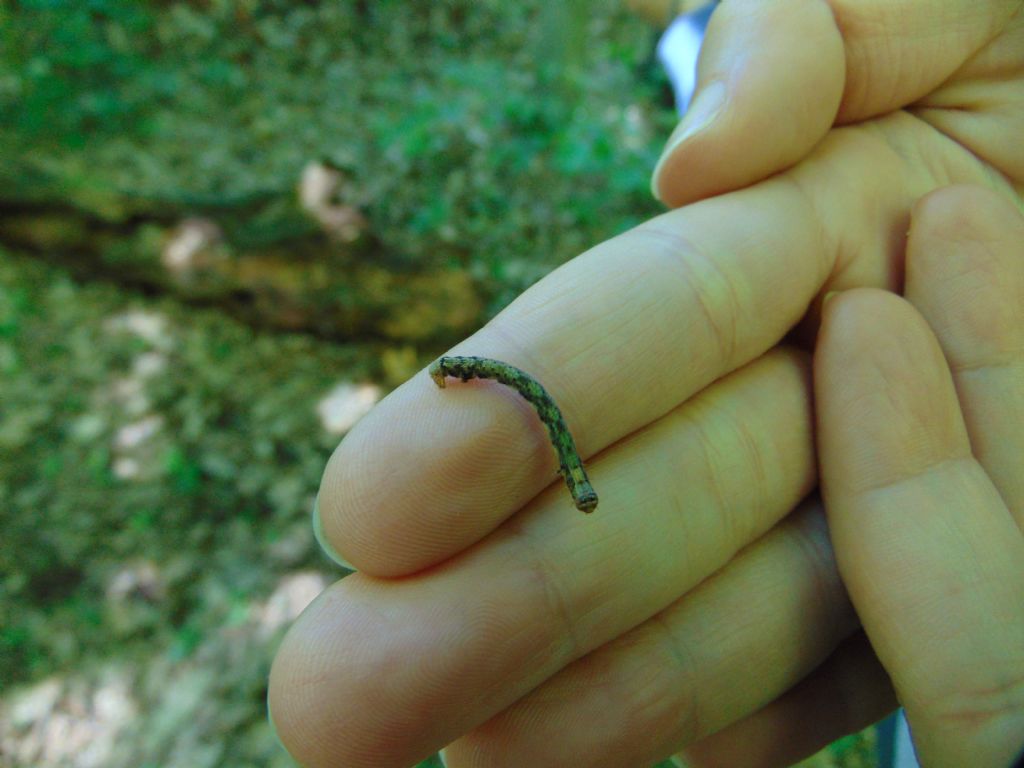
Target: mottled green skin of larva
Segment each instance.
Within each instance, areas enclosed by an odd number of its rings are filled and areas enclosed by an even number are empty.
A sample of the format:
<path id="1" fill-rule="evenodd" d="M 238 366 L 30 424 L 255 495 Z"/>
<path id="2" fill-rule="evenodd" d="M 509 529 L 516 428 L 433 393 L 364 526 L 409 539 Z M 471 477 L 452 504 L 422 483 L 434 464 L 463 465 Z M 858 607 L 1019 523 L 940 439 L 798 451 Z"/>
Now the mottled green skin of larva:
<path id="1" fill-rule="evenodd" d="M 428 372 L 438 387 L 444 388 L 448 376 L 466 381 L 473 378 L 493 379 L 514 389 L 535 408 L 541 420 L 545 424 L 560 465 L 559 473 L 563 476 L 577 508 L 586 513 L 592 512 L 597 506 L 598 498 L 588 479 L 574 441 L 560 410 L 542 385 L 522 370 L 501 361 L 473 356 L 449 356 L 440 358 L 430 365 Z"/>

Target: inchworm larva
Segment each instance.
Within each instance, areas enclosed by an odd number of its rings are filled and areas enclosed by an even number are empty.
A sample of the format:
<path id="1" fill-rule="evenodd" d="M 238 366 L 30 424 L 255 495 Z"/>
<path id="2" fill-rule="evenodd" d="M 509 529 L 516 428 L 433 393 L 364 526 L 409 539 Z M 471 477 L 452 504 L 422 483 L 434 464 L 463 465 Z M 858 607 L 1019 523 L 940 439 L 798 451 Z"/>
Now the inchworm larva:
<path id="1" fill-rule="evenodd" d="M 493 379 L 514 389 L 533 406 L 546 427 L 559 461 L 559 473 L 563 476 L 577 508 L 586 513 L 592 512 L 598 504 L 598 497 L 590 483 L 570 432 L 560 410 L 543 386 L 525 372 L 509 364 L 493 359 L 469 356 L 449 356 L 440 358 L 430 365 L 428 372 L 438 387 L 445 388 L 445 377 L 449 376 L 466 381 L 472 378 Z"/>

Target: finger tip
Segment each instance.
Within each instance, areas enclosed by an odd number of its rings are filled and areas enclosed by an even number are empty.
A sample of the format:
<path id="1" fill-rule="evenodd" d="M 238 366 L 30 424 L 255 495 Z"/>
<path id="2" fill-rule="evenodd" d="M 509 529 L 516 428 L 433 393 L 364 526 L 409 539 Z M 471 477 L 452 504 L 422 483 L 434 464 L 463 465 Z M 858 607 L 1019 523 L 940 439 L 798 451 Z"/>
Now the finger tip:
<path id="1" fill-rule="evenodd" d="M 928 467 L 969 450 L 949 368 L 935 335 L 916 309 L 902 297 L 879 289 L 848 290 L 828 301 L 814 358 L 815 409 L 824 486 L 848 494 L 894 484 Z"/>
<path id="2" fill-rule="evenodd" d="M 669 208 L 675 208 L 684 204 L 689 200 L 686 191 L 686 179 L 675 159 L 675 151 L 666 149 L 658 161 L 652 174 L 651 181 L 651 191 L 654 198 L 663 205 Z"/>
<path id="3" fill-rule="evenodd" d="M 973 185 L 955 185 L 937 190 L 919 200 L 914 208 L 906 259 L 906 293 L 934 329 L 954 367 L 980 369 L 1002 365 L 1015 358 L 1024 338 L 1024 274 L 1020 267 L 1020 245 L 1024 240 L 1024 219 L 1012 203 L 993 190 Z"/>
<path id="4" fill-rule="evenodd" d="M 483 538 L 537 493 L 531 485 L 550 460 L 549 448 L 538 452 L 536 435 L 523 435 L 523 413 L 532 407 L 520 398 L 497 400 L 487 382 L 462 383 L 451 397 L 437 391 L 422 378 L 392 392 L 385 401 L 356 425 L 334 452 L 325 469 L 318 499 L 318 538 L 336 561 L 365 574 L 383 578 L 404 577 L 442 562 Z"/>
<path id="5" fill-rule="evenodd" d="M 1024 229 L 1024 221 L 1019 210 L 1003 195 L 991 189 L 975 184 L 954 184 L 937 189 L 921 197 L 913 206 L 911 217 L 911 235 L 924 236 L 937 243 L 956 244 L 966 240 L 983 241 L 1006 237 L 1007 228 Z"/>
<path id="6" fill-rule="evenodd" d="M 428 523 L 420 518 L 421 500 L 430 487 L 431 453 L 424 443 L 429 431 L 423 429 L 415 403 L 411 414 L 399 404 L 397 410 L 407 412 L 404 419 L 400 413 L 380 418 L 372 411 L 347 435 L 331 456 L 324 471 L 313 517 L 315 537 L 329 558 L 343 567 L 380 577 L 394 577 L 408 574 L 432 563 L 431 553 L 421 547 Z M 428 457 L 411 462 L 409 456 Z"/>
<path id="7" fill-rule="evenodd" d="M 301 765 L 311 767 L 338 763 L 332 761 L 336 756 L 330 746 L 324 744 L 322 734 L 336 732 L 336 723 L 328 722 L 324 715 L 326 702 L 319 692 L 320 686 L 306 682 L 322 675 L 309 674 L 309 649 L 301 636 L 289 633 L 279 650 L 272 665 L 268 685 L 268 714 L 279 744 Z"/>
<path id="8" fill-rule="evenodd" d="M 888 371 L 901 369 L 912 360 L 922 365 L 934 366 L 945 361 L 929 327 L 910 303 L 897 294 L 877 288 L 858 288 L 836 292 L 823 304 L 821 328 L 817 340 L 815 369 L 818 374 L 827 373 L 829 380 L 866 375 L 880 366 Z"/>
<path id="9" fill-rule="evenodd" d="M 697 143 L 703 144 L 705 135 L 715 133 L 717 125 L 721 122 L 719 116 L 724 110 L 728 100 L 728 90 L 723 82 L 715 81 L 699 88 L 682 120 L 669 137 L 651 175 L 651 193 L 655 199 L 672 208 L 676 208 L 689 202 L 706 196 L 707 190 L 700 185 L 700 175 L 684 172 L 695 168 L 693 146 Z"/>
<path id="10" fill-rule="evenodd" d="M 378 714 L 396 703 L 380 692 L 389 659 L 385 643 L 381 643 L 382 627 L 372 609 L 362 610 L 360 605 L 345 598 L 344 581 L 317 598 L 292 625 L 279 647 L 271 667 L 268 683 L 268 713 L 279 742 L 298 763 L 309 768 L 324 766 L 363 766 L 383 764 L 383 756 L 398 748 L 395 740 L 384 737 L 389 725 Z"/>
<path id="11" fill-rule="evenodd" d="M 652 173 L 650 181 L 650 191 L 653 198 L 660 203 L 665 204 L 660 189 L 660 175 L 663 159 L 660 157 Z"/>
<path id="12" fill-rule="evenodd" d="M 295 641 L 286 636 L 272 664 L 268 680 L 267 703 L 268 717 L 279 745 L 302 765 L 320 765 L 315 747 L 317 737 L 317 728 L 305 714 L 309 708 L 303 699 L 303 695 L 293 683 L 296 678 L 297 662 L 301 662 L 303 654 L 293 652 Z"/>
<path id="13" fill-rule="evenodd" d="M 699 200 L 714 196 L 734 186 L 743 186 L 742 181 L 736 182 L 732 170 L 715 167 L 709 164 L 716 153 L 715 147 L 719 142 L 717 137 L 708 136 L 689 141 L 668 150 L 659 160 L 652 175 L 651 185 L 652 193 L 656 199 L 668 208 L 675 209 Z"/>
<path id="14" fill-rule="evenodd" d="M 278 746 L 282 751 L 289 752 L 279 734 L 279 730 L 274 718 L 271 692 L 271 688 L 268 684 L 267 698 L 266 699 L 267 721 L 271 728 L 271 731 Z"/>
<path id="15" fill-rule="evenodd" d="M 312 517 L 312 521 L 314 536 L 324 553 L 335 563 L 351 571 L 357 570 L 354 565 L 340 554 L 333 546 L 330 540 L 324 531 L 320 511 L 319 494 L 313 503 Z"/>
<path id="16" fill-rule="evenodd" d="M 837 333 L 846 336 L 863 336 L 875 333 L 874 326 L 885 323 L 891 313 L 900 311 L 899 305 L 906 303 L 902 298 L 891 292 L 875 288 L 855 288 L 843 290 L 830 290 L 822 298 L 822 318 L 823 330 L 831 340 Z"/>

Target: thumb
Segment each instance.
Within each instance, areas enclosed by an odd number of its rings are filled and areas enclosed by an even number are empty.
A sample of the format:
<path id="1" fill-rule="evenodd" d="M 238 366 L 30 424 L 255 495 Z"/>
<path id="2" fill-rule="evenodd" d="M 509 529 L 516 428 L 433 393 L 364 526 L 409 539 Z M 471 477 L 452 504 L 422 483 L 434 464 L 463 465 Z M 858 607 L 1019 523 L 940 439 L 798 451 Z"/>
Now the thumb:
<path id="1" fill-rule="evenodd" d="M 856 122 L 912 104 L 938 87 L 1004 29 L 1023 4 L 1018 0 L 777 0 L 722 0 L 709 22 L 698 65 L 698 84 L 692 106 L 669 140 L 652 176 L 653 194 L 671 207 L 746 186 L 792 165 L 807 154 L 834 123 Z"/>
<path id="2" fill-rule="evenodd" d="M 798 161 L 831 128 L 843 91 L 845 72 L 842 38 L 827 4 L 819 0 L 724 0 L 711 16 L 701 48 L 696 89 L 688 111 L 670 137 L 652 175 L 652 193 L 671 208 L 748 185 Z"/>

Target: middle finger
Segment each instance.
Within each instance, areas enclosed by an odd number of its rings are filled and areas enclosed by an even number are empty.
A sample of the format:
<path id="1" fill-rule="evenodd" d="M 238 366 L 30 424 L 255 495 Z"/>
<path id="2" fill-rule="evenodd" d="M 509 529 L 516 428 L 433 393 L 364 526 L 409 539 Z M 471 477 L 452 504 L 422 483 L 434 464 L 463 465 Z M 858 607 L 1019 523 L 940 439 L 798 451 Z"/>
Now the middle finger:
<path id="1" fill-rule="evenodd" d="M 651 619 L 567 667 L 517 703 L 445 750 L 449 768 L 586 765 L 592 767 L 650 764 L 759 710 L 816 667 L 859 625 L 837 574 L 820 500 L 811 500 L 742 552 L 724 568 Z"/>
<path id="2" fill-rule="evenodd" d="M 797 322 L 830 269 L 832 249 L 826 246 L 807 198 L 793 183 L 775 181 L 665 214 L 585 253 L 531 288 L 477 334 L 457 346 L 453 353 L 492 356 L 522 368 L 542 382 L 562 409 L 582 456 L 588 457 L 666 414 L 694 393 L 769 349 Z M 552 481 L 557 466 L 546 436 L 529 407 L 514 393 L 484 381 L 438 391 L 423 371 L 388 396 L 346 436 L 326 468 L 319 501 L 323 536 L 359 570 L 379 576 L 404 575 L 434 564 L 481 539 Z"/>

